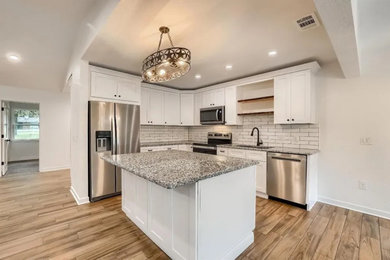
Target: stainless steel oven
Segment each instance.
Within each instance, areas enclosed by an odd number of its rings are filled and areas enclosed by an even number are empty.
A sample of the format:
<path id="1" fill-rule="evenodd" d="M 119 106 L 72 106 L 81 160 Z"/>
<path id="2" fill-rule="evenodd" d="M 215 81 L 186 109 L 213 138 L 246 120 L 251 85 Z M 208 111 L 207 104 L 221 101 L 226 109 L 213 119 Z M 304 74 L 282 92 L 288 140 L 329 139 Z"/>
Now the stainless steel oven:
<path id="1" fill-rule="evenodd" d="M 207 139 L 207 143 L 193 143 L 193 152 L 203 153 L 217 155 L 217 145 L 220 144 L 231 144 L 232 142 L 232 134 L 230 133 L 224 133 L 208 132 Z"/>
<path id="2" fill-rule="evenodd" d="M 225 124 L 225 107 L 223 106 L 218 106 L 220 107 L 215 107 L 201 108 L 200 111 L 200 123 L 203 125 L 224 124 Z"/>

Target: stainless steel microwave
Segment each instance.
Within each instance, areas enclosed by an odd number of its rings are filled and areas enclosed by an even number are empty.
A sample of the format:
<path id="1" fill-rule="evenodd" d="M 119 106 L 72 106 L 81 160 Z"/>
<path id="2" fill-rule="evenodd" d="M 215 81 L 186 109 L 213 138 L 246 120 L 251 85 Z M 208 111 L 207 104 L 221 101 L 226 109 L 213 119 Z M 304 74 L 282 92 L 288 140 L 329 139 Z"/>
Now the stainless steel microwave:
<path id="1" fill-rule="evenodd" d="M 205 125 L 224 124 L 225 124 L 225 107 L 223 106 L 218 106 L 220 107 L 215 107 L 201 108 L 200 111 L 200 124 Z"/>

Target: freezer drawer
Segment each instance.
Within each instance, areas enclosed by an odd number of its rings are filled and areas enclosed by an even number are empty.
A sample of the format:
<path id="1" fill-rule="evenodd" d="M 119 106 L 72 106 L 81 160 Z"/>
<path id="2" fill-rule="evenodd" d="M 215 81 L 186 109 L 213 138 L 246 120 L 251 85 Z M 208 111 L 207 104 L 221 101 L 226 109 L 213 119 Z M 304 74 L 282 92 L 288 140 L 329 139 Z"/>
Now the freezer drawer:
<path id="1" fill-rule="evenodd" d="M 305 155 L 288 154 L 278 153 L 268 153 L 267 158 L 267 194 L 270 196 L 282 199 L 303 205 L 306 205 L 306 182 L 307 176 L 306 165 L 307 159 Z"/>

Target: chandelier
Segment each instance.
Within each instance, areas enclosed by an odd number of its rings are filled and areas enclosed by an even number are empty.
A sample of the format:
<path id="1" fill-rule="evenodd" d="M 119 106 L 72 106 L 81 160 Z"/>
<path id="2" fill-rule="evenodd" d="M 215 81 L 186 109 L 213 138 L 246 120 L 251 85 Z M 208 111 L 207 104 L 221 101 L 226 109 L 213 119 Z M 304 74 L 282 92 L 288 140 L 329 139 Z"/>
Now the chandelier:
<path id="1" fill-rule="evenodd" d="M 161 33 L 157 51 L 150 55 L 143 61 L 142 72 L 142 77 L 144 81 L 149 82 L 163 82 L 172 80 L 180 77 L 186 74 L 190 70 L 191 54 L 189 50 L 185 48 L 181 47 L 174 47 L 172 40 L 170 36 L 168 27 L 163 26 L 159 28 Z M 167 34 L 172 47 L 160 50 L 161 45 L 164 34 Z"/>

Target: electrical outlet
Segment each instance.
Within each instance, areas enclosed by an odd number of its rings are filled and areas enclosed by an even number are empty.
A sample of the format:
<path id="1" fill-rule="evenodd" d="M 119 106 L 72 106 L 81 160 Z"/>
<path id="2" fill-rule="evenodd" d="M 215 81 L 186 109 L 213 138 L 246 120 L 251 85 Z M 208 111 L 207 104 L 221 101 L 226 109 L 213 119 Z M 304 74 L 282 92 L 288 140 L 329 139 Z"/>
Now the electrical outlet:
<path id="1" fill-rule="evenodd" d="M 360 139 L 360 144 L 363 145 L 372 145 L 372 141 L 371 137 L 363 137 L 361 138 Z"/>
<path id="2" fill-rule="evenodd" d="M 361 190 L 367 190 L 367 183 L 365 181 L 361 181 L 361 179 L 358 183 L 358 188 Z"/>

